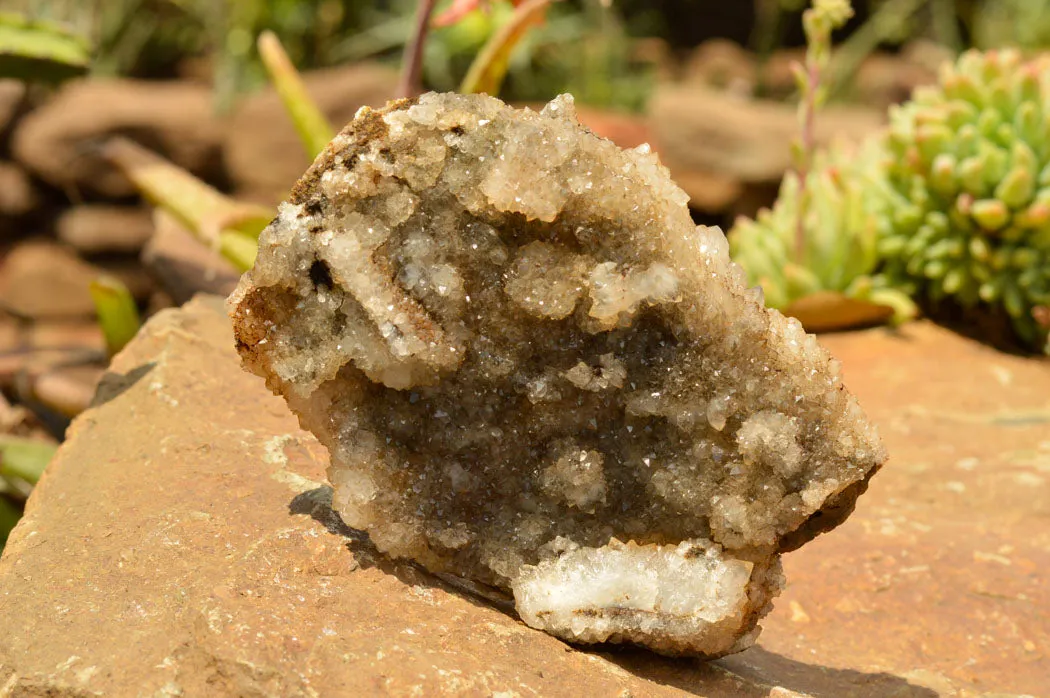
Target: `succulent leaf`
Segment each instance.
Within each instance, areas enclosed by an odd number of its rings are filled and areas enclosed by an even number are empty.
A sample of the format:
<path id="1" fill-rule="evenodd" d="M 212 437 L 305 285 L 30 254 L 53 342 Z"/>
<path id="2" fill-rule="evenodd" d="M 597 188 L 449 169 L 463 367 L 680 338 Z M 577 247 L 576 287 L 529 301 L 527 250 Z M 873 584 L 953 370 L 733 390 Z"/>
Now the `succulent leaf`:
<path id="1" fill-rule="evenodd" d="M 817 154 L 806 177 L 807 213 L 803 221 L 805 248 L 799 259 L 794 254 L 800 183 L 797 173 L 789 172 L 782 181 L 776 204 L 770 209 L 761 211 L 754 221 L 741 216 L 728 234 L 733 259 L 744 269 L 751 283 L 762 287 L 767 305 L 790 313 L 803 306 L 798 302 L 819 294 L 823 299 L 837 296 L 892 308 L 894 321 L 900 322 L 915 315 L 916 307 L 902 290 L 888 288 L 885 278 L 873 276 L 881 255 L 886 255 L 885 246 L 903 245 L 907 241 L 891 237 L 879 238 L 880 221 L 871 202 L 877 190 L 880 198 L 899 200 L 901 219 L 916 225 L 923 223 L 921 207 L 910 204 L 910 197 L 898 195 L 880 175 L 884 157 L 880 144 L 873 141 L 859 149 L 839 143 Z M 947 216 L 928 226 L 928 237 L 948 228 Z"/>

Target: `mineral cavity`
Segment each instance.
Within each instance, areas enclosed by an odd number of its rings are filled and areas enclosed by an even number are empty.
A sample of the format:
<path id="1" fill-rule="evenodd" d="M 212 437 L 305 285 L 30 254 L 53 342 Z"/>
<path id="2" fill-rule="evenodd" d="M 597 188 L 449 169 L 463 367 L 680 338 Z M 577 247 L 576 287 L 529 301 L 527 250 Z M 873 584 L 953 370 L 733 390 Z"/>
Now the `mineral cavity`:
<path id="1" fill-rule="evenodd" d="M 571 97 L 561 96 L 540 112 L 513 109 L 490 97 L 430 94 L 361 112 L 318 158 L 260 238 L 259 258 L 230 300 L 238 346 L 247 368 L 264 377 L 330 450 L 334 506 L 349 525 L 366 530 L 380 551 L 511 591 L 523 621 L 574 642 L 633 642 L 670 654 L 715 656 L 748 647 L 781 584 L 778 556 L 842 521 L 884 457 L 877 435 L 841 382 L 837 364 L 797 323 L 763 307 L 760 293 L 747 289 L 720 230 L 692 224 L 684 195 L 646 147 L 625 152 L 577 123 Z"/>

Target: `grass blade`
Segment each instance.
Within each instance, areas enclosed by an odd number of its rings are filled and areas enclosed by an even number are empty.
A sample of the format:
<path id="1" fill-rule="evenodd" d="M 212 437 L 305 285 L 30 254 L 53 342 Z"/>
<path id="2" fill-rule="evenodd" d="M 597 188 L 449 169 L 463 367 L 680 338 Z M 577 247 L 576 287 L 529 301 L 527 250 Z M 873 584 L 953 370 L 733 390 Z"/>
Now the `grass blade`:
<path id="1" fill-rule="evenodd" d="M 54 444 L 26 438 L 5 435 L 0 437 L 0 475 L 7 477 L 15 477 L 35 485 L 39 480 L 44 470 L 54 455 L 58 447 Z"/>
<path id="2" fill-rule="evenodd" d="M 239 232 L 226 230 L 219 233 L 219 252 L 241 273 L 253 268 L 258 250 L 258 243 L 257 239 Z"/>
<path id="3" fill-rule="evenodd" d="M 57 82 L 86 73 L 90 63 L 90 49 L 86 40 L 59 24 L 40 20 L 33 20 L 18 14 L 0 12 L 0 77 L 7 77 L 30 81 Z"/>
<path id="4" fill-rule="evenodd" d="M 397 98 L 409 98 L 417 96 L 421 92 L 422 84 L 422 70 L 423 52 L 430 25 L 430 18 L 437 0 L 419 0 L 415 20 L 415 24 L 411 37 L 405 45 L 402 57 L 401 73 L 396 94 Z"/>
<path id="5" fill-rule="evenodd" d="M 0 495 L 0 551 L 2 551 L 6 543 L 10 533 L 21 517 L 21 513 L 19 509 L 2 495 Z"/>
<path id="6" fill-rule="evenodd" d="M 308 155 L 311 159 L 316 157 L 334 137 L 335 133 L 330 123 L 307 92 L 301 77 L 282 46 L 278 37 L 273 32 L 267 31 L 258 36 L 258 51 L 271 80 L 288 113 Z"/>
<path id="7" fill-rule="evenodd" d="M 516 8 L 510 19 L 492 36 L 479 53 L 471 65 L 460 87 L 460 92 L 464 94 L 477 93 L 485 93 L 493 96 L 497 95 L 508 70 L 510 57 L 513 51 L 530 29 L 543 21 L 548 7 L 554 0 L 528 0 Z"/>
<path id="8" fill-rule="evenodd" d="M 273 212 L 267 208 L 237 201 L 221 193 L 188 172 L 141 146 L 127 139 L 115 138 L 104 147 L 103 155 L 125 174 L 145 198 L 170 213 L 201 242 L 224 255 L 242 272 L 248 268 L 243 266 L 248 258 L 254 259 L 254 252 L 249 254 L 248 245 L 255 246 L 260 232 L 273 217 Z"/>
<path id="9" fill-rule="evenodd" d="M 90 286 L 90 293 L 96 309 L 97 317 L 105 339 L 108 352 L 111 357 L 121 350 L 135 335 L 141 326 L 141 322 L 137 307 L 131 294 L 127 287 L 117 279 L 107 275 L 95 279 Z"/>

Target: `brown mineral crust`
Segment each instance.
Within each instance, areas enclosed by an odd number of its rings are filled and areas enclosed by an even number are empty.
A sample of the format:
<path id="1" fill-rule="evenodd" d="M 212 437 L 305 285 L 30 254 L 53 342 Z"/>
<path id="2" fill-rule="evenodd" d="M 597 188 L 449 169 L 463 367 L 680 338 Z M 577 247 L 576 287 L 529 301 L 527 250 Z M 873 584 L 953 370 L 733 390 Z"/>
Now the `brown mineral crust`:
<path id="1" fill-rule="evenodd" d="M 852 484 L 837 494 L 825 501 L 824 505 L 801 524 L 797 529 L 786 534 L 780 540 L 778 553 L 786 553 L 796 550 L 812 540 L 819 535 L 830 531 L 842 524 L 854 511 L 857 499 L 867 491 L 871 479 L 882 467 L 884 463 L 877 463 L 866 475 L 863 479 Z"/>
<path id="2" fill-rule="evenodd" d="M 388 131 L 387 125 L 382 118 L 385 113 L 407 109 L 419 101 L 414 98 L 405 98 L 390 101 L 384 108 L 378 110 L 362 108 L 354 120 L 348 123 L 339 136 L 327 145 L 292 189 L 290 200 L 293 204 L 309 205 L 314 198 L 318 183 L 322 174 L 330 168 L 337 156 L 349 160 L 370 142 L 380 141 L 386 138 Z"/>
<path id="3" fill-rule="evenodd" d="M 621 604 L 599 587 L 562 621 L 537 627 L 583 642 L 631 640 L 669 654 L 718 655 L 746 648 L 780 586 L 778 555 L 841 523 L 885 457 L 879 439 L 839 380 L 837 363 L 793 322 L 763 307 L 729 260 L 721 231 L 692 227 L 681 192 L 647 150 L 621 151 L 575 123 L 571 100 L 558 99 L 540 114 L 515 111 L 490 98 L 432 94 L 361 112 L 316 160 L 260 240 L 260 259 L 229 300 L 240 354 L 247 368 L 263 377 L 331 451 L 335 506 L 349 525 L 366 529 L 381 551 L 503 588 L 576 547 L 600 555 L 615 538 L 651 547 L 714 540 L 713 576 L 746 569 L 743 597 L 713 593 L 707 604 L 662 618 L 694 617 L 696 636 L 683 638 L 644 621 L 626 630 L 576 626 L 572 618 L 646 616 L 648 607 Z M 655 610 L 704 596 L 706 582 L 675 579 L 681 560 L 669 552 L 654 576 Z M 543 606 L 558 596 L 525 602 L 514 589 L 522 618 L 563 617 Z M 721 614 L 698 622 L 705 607 Z"/>

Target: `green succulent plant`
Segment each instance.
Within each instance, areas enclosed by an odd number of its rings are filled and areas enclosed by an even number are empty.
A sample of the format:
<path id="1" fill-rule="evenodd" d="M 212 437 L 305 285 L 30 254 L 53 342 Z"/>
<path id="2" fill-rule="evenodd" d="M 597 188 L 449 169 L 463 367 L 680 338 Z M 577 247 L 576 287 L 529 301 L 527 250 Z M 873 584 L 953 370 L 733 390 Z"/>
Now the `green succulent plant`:
<path id="1" fill-rule="evenodd" d="M 808 330 L 819 331 L 882 322 L 892 317 L 898 321 L 914 315 L 915 306 L 905 294 L 875 281 L 877 222 L 869 195 L 882 163 L 880 145 L 872 140 L 857 149 L 840 143 L 822 151 L 816 148 L 814 122 L 828 92 L 822 81 L 831 66 L 831 34 L 854 14 L 849 0 L 814 0 L 802 17 L 808 45 L 804 62 L 794 65 L 799 91 L 799 137 L 792 143 L 793 169 L 784 176 L 774 207 L 760 211 L 756 219 L 740 218 L 728 235 L 732 257 L 745 271 L 751 283 L 761 287 L 767 304 L 799 319 Z"/>
<path id="2" fill-rule="evenodd" d="M 891 111 L 890 127 L 884 141 L 884 186 L 876 197 L 880 202 L 878 254 L 884 263 L 877 281 L 933 302 L 949 301 L 960 306 L 1007 315 L 1019 338 L 1034 348 L 1043 348 L 1047 333 L 1046 320 L 1050 306 L 1050 63 L 1046 58 L 1027 61 L 1016 51 L 969 52 L 942 70 L 938 85 L 917 89 L 912 100 Z"/>
<path id="3" fill-rule="evenodd" d="M 760 211 L 756 219 L 739 218 L 729 234 L 732 257 L 747 273 L 750 282 L 762 287 L 767 305 L 791 313 L 800 301 L 816 294 L 829 293 L 887 308 L 882 317 L 892 315 L 898 322 L 914 315 L 916 308 L 908 296 L 876 276 L 878 219 L 869 193 L 878 187 L 878 165 L 882 154 L 876 142 L 857 148 L 839 144 L 827 150 L 818 152 L 806 177 L 806 208 L 802 220 L 802 249 L 797 249 L 798 209 L 800 205 L 800 177 L 795 171 L 785 174 L 774 207 Z"/>

